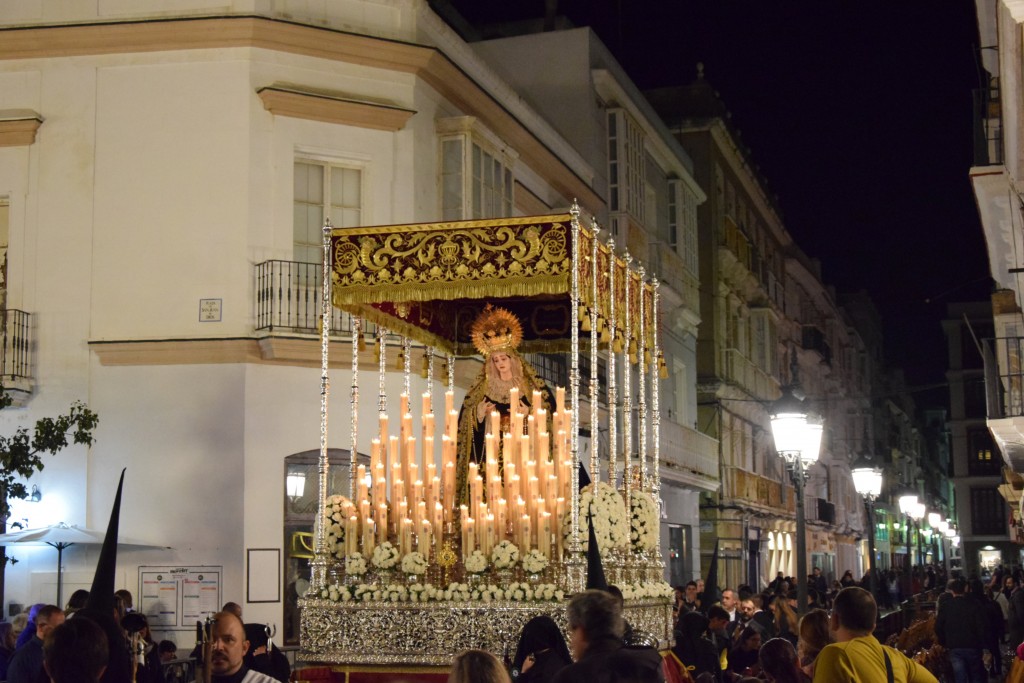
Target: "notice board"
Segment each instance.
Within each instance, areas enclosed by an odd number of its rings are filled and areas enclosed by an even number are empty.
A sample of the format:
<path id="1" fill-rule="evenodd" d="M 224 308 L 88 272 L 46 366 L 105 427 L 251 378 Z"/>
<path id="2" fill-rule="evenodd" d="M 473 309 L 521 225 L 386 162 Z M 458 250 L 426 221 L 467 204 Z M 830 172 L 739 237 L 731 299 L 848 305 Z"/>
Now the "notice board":
<path id="1" fill-rule="evenodd" d="M 219 611 L 222 604 L 222 566 L 139 566 L 139 593 L 141 597 L 139 608 L 146 616 L 151 629 L 163 631 L 176 630 L 194 630 L 197 621 L 201 621 Z"/>

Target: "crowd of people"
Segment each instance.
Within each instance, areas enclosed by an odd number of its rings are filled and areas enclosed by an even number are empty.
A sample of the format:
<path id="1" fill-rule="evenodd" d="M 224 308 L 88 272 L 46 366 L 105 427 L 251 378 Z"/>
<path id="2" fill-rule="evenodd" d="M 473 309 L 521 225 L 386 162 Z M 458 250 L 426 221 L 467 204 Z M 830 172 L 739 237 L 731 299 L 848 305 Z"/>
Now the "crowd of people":
<path id="1" fill-rule="evenodd" d="M 181 671 L 168 669 L 163 665 L 178 660 L 177 645 L 171 640 L 154 641 L 145 615 L 134 610 L 130 591 L 120 590 L 114 594 L 112 621 L 107 623 L 85 609 L 89 596 L 89 591 L 80 590 L 73 593 L 64 609 L 55 605 L 37 604 L 10 622 L 0 622 L 0 680 L 10 683 L 97 683 L 113 657 L 134 662 L 132 679 L 137 683 L 183 683 L 176 678 Z M 211 624 L 209 642 L 210 665 L 213 683 L 288 683 L 291 666 L 283 653 L 269 645 L 264 625 L 243 623 L 241 606 L 230 601 L 214 617 Z M 202 664 L 203 652 L 198 646 L 189 656 Z M 116 637 L 103 627 L 109 623 L 116 624 Z"/>
<path id="2" fill-rule="evenodd" d="M 896 650 L 882 645 L 873 637 L 880 604 L 888 604 L 874 596 L 889 592 L 884 573 L 878 577 L 881 588 L 872 594 L 868 575 L 857 582 L 849 571 L 829 586 L 820 568 L 815 567 L 807 582 L 808 610 L 798 619 L 796 581 L 779 573 L 764 590 L 758 592 L 745 585 L 708 594 L 698 580 L 675 588 L 676 642 L 671 654 L 683 673 L 680 680 L 691 679 L 700 683 L 750 683 L 757 682 L 794 683 L 857 681 L 931 683 L 936 680 L 931 673 Z"/>

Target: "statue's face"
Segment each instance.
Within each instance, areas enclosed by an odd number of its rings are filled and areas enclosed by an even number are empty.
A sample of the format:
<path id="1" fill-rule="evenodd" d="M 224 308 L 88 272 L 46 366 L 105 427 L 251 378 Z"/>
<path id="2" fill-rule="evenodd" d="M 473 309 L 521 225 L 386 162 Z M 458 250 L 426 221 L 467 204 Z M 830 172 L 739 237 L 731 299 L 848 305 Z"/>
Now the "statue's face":
<path id="1" fill-rule="evenodd" d="M 512 368 L 512 363 L 510 357 L 505 352 L 497 352 L 491 355 L 491 360 L 499 376 L 502 379 L 506 380 L 511 378 Z"/>

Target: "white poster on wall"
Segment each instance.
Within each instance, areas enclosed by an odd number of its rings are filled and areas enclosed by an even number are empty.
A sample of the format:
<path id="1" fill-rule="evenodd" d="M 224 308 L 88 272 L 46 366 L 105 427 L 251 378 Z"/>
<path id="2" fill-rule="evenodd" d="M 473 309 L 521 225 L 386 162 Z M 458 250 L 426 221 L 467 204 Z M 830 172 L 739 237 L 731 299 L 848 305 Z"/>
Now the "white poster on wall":
<path id="1" fill-rule="evenodd" d="M 200 566 L 184 567 L 162 566 L 139 566 L 139 609 L 146 617 L 152 630 L 194 630 L 196 623 L 217 612 L 221 604 L 223 566 Z"/>

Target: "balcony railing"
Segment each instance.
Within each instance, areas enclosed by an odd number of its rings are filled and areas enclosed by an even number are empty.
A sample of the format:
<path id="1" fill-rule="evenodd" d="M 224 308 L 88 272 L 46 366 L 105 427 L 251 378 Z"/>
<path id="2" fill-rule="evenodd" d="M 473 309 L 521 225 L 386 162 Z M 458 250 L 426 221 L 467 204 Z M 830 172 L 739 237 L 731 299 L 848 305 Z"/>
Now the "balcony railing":
<path id="1" fill-rule="evenodd" d="M 660 456 L 667 466 L 683 469 L 715 480 L 719 479 L 718 464 L 718 441 L 694 429 L 676 423 L 664 418 L 660 423 L 661 443 Z"/>
<path id="2" fill-rule="evenodd" d="M 738 385 L 759 399 L 770 400 L 777 397 L 779 390 L 778 382 L 767 373 L 744 356 L 736 349 L 727 349 L 724 354 L 725 368 L 725 376 L 728 381 Z"/>
<path id="3" fill-rule="evenodd" d="M 322 288 L 322 265 L 317 263 L 306 263 L 277 260 L 270 260 L 255 265 L 256 308 L 255 312 L 256 330 L 261 331 L 318 334 Z M 343 335 L 351 332 L 351 316 L 331 306 L 331 335 Z"/>
<path id="4" fill-rule="evenodd" d="M 683 258 L 668 244 L 661 242 L 652 242 L 649 250 L 648 273 L 657 277 L 680 296 L 684 306 L 696 313 L 699 309 L 699 282 L 687 269 Z"/>
<path id="5" fill-rule="evenodd" d="M 724 492 L 727 498 L 760 504 L 760 505 L 790 512 L 795 512 L 795 504 L 792 489 L 782 483 L 736 467 L 726 466 L 725 471 Z"/>
<path id="6" fill-rule="evenodd" d="M 974 114 L 973 118 L 974 138 L 974 166 L 1000 165 L 1003 161 L 1002 119 L 998 81 L 994 79 L 991 87 L 974 90 Z"/>
<path id="7" fill-rule="evenodd" d="M 32 361 L 31 352 L 31 314 L 17 309 L 1 309 L 2 319 L 2 360 L 2 380 L 5 387 L 17 387 L 20 382 L 31 378 Z"/>
<path id="8" fill-rule="evenodd" d="M 986 399 L 987 418 L 994 419 L 1024 416 L 1024 337 L 1004 337 L 983 340 Z"/>

